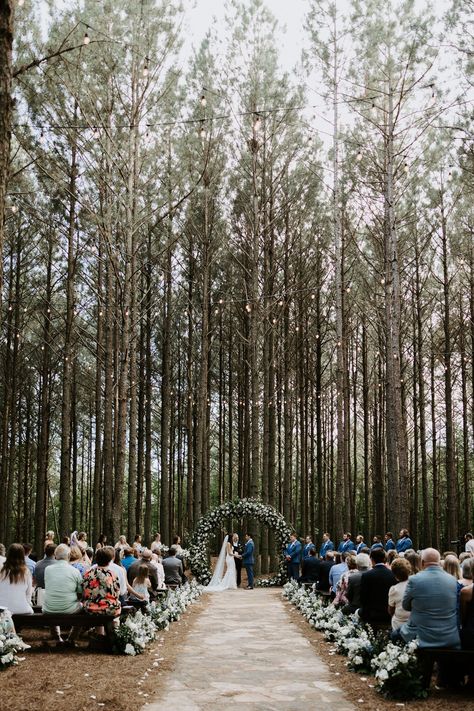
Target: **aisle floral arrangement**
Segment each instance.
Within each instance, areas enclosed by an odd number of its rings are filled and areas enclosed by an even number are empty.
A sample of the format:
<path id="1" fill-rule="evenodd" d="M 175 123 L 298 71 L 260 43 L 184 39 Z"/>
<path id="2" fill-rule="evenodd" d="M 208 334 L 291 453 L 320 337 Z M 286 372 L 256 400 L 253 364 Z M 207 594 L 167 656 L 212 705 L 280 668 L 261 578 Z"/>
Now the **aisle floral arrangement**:
<path id="1" fill-rule="evenodd" d="M 350 616 L 345 615 L 334 606 L 316 594 L 301 587 L 294 581 L 290 581 L 283 587 L 283 595 L 300 610 L 302 614 L 313 628 L 323 632 L 326 640 L 333 643 L 335 651 L 348 657 L 347 668 L 357 672 L 375 675 L 378 691 L 388 698 L 399 700 L 406 700 L 426 697 L 427 693 L 423 686 L 416 655 L 417 642 L 399 645 L 388 641 L 387 635 L 382 633 L 374 635 L 372 629 L 361 624 L 354 615 Z"/>
<path id="2" fill-rule="evenodd" d="M 138 611 L 135 615 L 127 617 L 121 624 L 116 632 L 114 647 L 116 653 L 134 656 L 143 652 L 147 644 L 155 639 L 158 631 L 167 629 L 170 623 L 179 620 L 181 615 L 201 594 L 202 589 L 194 580 L 176 589 L 168 591 L 166 597 L 149 605 L 145 612 Z"/>
<path id="3" fill-rule="evenodd" d="M 18 664 L 22 659 L 18 657 L 18 653 L 30 648 L 15 632 L 11 616 L 8 610 L 0 609 L 0 670 L 3 670 L 12 665 Z"/>

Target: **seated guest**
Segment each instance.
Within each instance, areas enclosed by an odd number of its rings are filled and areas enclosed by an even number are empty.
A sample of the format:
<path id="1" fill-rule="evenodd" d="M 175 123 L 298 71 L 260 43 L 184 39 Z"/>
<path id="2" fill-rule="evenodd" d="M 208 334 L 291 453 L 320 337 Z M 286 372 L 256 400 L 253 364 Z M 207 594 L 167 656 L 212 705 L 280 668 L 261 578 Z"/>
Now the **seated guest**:
<path id="1" fill-rule="evenodd" d="M 398 553 L 404 552 L 408 550 L 413 548 L 413 543 L 409 536 L 409 533 L 407 529 L 400 529 L 400 535 L 399 539 L 396 544 L 396 549 Z"/>
<path id="2" fill-rule="evenodd" d="M 462 561 L 461 570 L 461 577 L 459 581 L 463 587 L 468 586 L 473 584 L 473 571 L 472 558 L 469 558 Z"/>
<path id="3" fill-rule="evenodd" d="M 155 533 L 154 538 L 151 544 L 150 548 L 153 554 L 154 553 L 160 554 L 162 549 L 161 536 L 159 532 Z"/>
<path id="4" fill-rule="evenodd" d="M 346 553 L 341 553 L 341 562 L 337 563 L 333 566 L 331 568 L 329 575 L 330 590 L 335 597 L 336 591 L 337 585 L 343 573 L 347 572 L 348 568 L 346 561 L 347 555 Z"/>
<path id="5" fill-rule="evenodd" d="M 348 581 L 346 596 L 348 602 L 341 611 L 345 614 L 351 614 L 361 607 L 360 594 L 360 587 L 362 575 L 370 569 L 370 558 L 368 554 L 361 553 L 356 556 L 355 561 L 357 570 L 353 573 L 351 575 Z"/>
<path id="6" fill-rule="evenodd" d="M 53 542 L 45 547 L 45 557 L 37 563 L 35 569 L 35 582 L 37 593 L 36 604 L 42 607 L 44 600 L 44 590 L 45 586 L 44 575 L 46 568 L 56 563 L 55 554 L 56 546 Z"/>
<path id="7" fill-rule="evenodd" d="M 361 606 L 359 610 L 359 615 L 362 620 L 369 624 L 390 624 L 391 619 L 388 610 L 388 596 L 389 590 L 392 585 L 396 584 L 397 580 L 391 571 L 385 566 L 386 556 L 386 552 L 382 549 L 378 548 L 370 552 L 370 556 L 372 564 L 372 569 L 363 574 L 361 581 L 360 594 Z"/>
<path id="8" fill-rule="evenodd" d="M 128 583 L 128 572 L 123 566 L 120 557 L 120 550 L 111 546 L 106 546 L 105 549 L 111 553 L 112 557 L 109 567 L 117 576 L 120 584 L 120 601 L 122 605 L 124 604 L 128 595 L 134 595 L 136 599 L 141 599 L 140 594 L 135 591 L 133 586 Z"/>
<path id="9" fill-rule="evenodd" d="M 461 638 L 462 648 L 468 650 L 474 650 L 474 597 L 473 593 L 474 587 L 472 583 L 474 576 L 474 559 L 463 562 L 463 571 L 464 577 L 471 581 L 470 585 L 466 586 L 461 590 L 460 597 Z M 470 571 L 466 570 L 469 565 Z"/>
<path id="10" fill-rule="evenodd" d="M 151 582 L 150 582 L 148 566 L 142 563 L 139 567 L 137 576 L 133 579 L 133 592 L 130 596 L 131 601 L 138 601 L 147 604 L 150 600 L 150 594 Z"/>
<path id="11" fill-rule="evenodd" d="M 396 630 L 400 628 L 402 624 L 408 621 L 410 613 L 403 609 L 402 603 L 409 577 L 412 573 L 411 564 L 404 558 L 396 558 L 391 565 L 391 570 L 398 582 L 390 588 L 388 599 L 388 610 L 391 617 L 391 622 L 392 630 Z"/>
<path id="12" fill-rule="evenodd" d="M 394 549 L 390 549 L 387 553 L 387 564 L 391 566 L 394 560 L 398 558 L 399 557 L 397 551 Z"/>
<path id="13" fill-rule="evenodd" d="M 385 549 L 387 553 L 391 550 L 396 550 L 396 546 L 394 541 L 393 538 L 393 533 L 391 532 L 387 532 L 384 537 L 385 543 Z"/>
<path id="14" fill-rule="evenodd" d="M 322 537 L 322 543 L 321 547 L 319 551 L 319 556 L 321 560 L 324 560 L 328 551 L 334 551 L 334 543 L 331 541 L 329 533 L 325 532 Z"/>
<path id="15" fill-rule="evenodd" d="M 448 554 L 445 558 L 442 565 L 444 571 L 451 575 L 459 582 L 461 571 L 458 558 L 454 555 Z"/>
<path id="16" fill-rule="evenodd" d="M 455 579 L 440 568 L 440 553 L 431 547 L 422 551 L 422 572 L 409 577 L 402 603 L 404 609 L 411 612 L 410 619 L 399 628 L 399 632 L 404 641 L 409 642 L 418 637 L 420 647 L 448 647 L 459 648 L 460 641 L 457 623 L 457 583 Z"/>
<path id="17" fill-rule="evenodd" d="M 108 546 L 96 551 L 96 565 L 86 572 L 83 583 L 83 593 L 82 597 L 84 612 L 91 614 L 98 614 L 114 618 L 120 617 L 121 607 L 119 598 L 120 590 L 120 584 L 117 575 L 110 569 L 109 564 L 111 563 L 113 554 Z M 99 633 L 103 632 L 103 628 L 98 628 Z"/>
<path id="18" fill-rule="evenodd" d="M 308 534 L 305 539 L 305 544 L 303 548 L 303 555 L 302 560 L 304 561 L 306 559 L 310 559 L 311 553 L 312 550 L 316 550 L 316 548 L 313 542 L 312 541 L 312 537 Z"/>
<path id="19" fill-rule="evenodd" d="M 21 544 L 15 543 L 9 546 L 6 558 L 0 570 L 0 607 L 4 607 L 8 609 L 11 614 L 33 614 L 33 610 L 31 604 L 31 597 L 33 588 L 32 581 L 32 576 L 25 562 L 24 548 Z"/>
<path id="20" fill-rule="evenodd" d="M 128 570 L 131 565 L 135 562 L 136 562 L 137 558 L 135 557 L 133 548 L 129 547 L 124 550 L 123 558 L 121 560 L 122 565 L 128 573 Z"/>
<path id="21" fill-rule="evenodd" d="M 330 587 L 329 576 L 331 568 L 335 565 L 335 552 L 329 549 L 326 553 L 325 560 L 321 561 L 319 569 L 319 577 L 317 585 L 317 590 L 324 592 L 330 592 Z"/>
<path id="22" fill-rule="evenodd" d="M 379 536 L 374 536 L 373 539 L 371 550 L 373 550 L 377 548 L 379 548 L 383 549 L 384 547 Z"/>
<path id="23" fill-rule="evenodd" d="M 151 562 L 155 567 L 157 572 L 158 584 L 158 589 L 167 589 L 164 581 L 165 576 L 162 561 L 162 557 L 153 552 Z"/>
<path id="24" fill-rule="evenodd" d="M 120 535 L 114 547 L 115 549 L 120 551 L 120 556 L 123 557 L 124 550 L 129 548 L 129 544 L 127 543 L 126 536 L 124 535 Z"/>
<path id="25" fill-rule="evenodd" d="M 6 550 L 4 544 L 0 543 L 0 569 L 6 559 Z"/>
<path id="26" fill-rule="evenodd" d="M 90 565 L 86 565 L 84 561 L 84 555 L 82 551 L 78 546 L 75 545 L 70 547 L 70 564 L 80 572 L 82 577 L 90 567 Z"/>
<path id="27" fill-rule="evenodd" d="M 348 604 L 347 591 L 350 578 L 357 570 L 356 560 L 356 556 L 350 553 L 346 558 L 347 571 L 343 572 L 336 586 L 336 594 L 333 602 L 335 606 L 341 607 Z M 336 566 L 331 569 L 330 577 L 334 570 Z"/>
<path id="28" fill-rule="evenodd" d="M 470 554 L 474 556 L 474 539 L 473 534 L 469 532 L 465 534 L 465 552 L 469 552 Z"/>
<path id="29" fill-rule="evenodd" d="M 310 554 L 308 558 L 304 558 L 302 564 L 302 573 L 298 580 L 299 583 L 317 583 L 318 579 L 321 562 L 317 556 L 316 548 L 314 547 L 310 550 Z"/>
<path id="30" fill-rule="evenodd" d="M 24 543 L 23 546 L 25 557 L 25 563 L 29 570 L 33 578 L 35 573 L 36 562 L 29 557 L 33 550 L 33 547 L 31 543 Z"/>
<path id="31" fill-rule="evenodd" d="M 102 548 L 106 545 L 107 545 L 107 537 L 105 534 L 101 533 L 99 536 L 98 540 L 95 547 L 95 551 Z"/>
<path id="32" fill-rule="evenodd" d="M 133 542 L 132 546 L 137 555 L 140 555 L 144 547 L 142 544 L 142 538 L 140 534 L 136 534 L 134 538 L 134 542 Z"/>
<path id="33" fill-rule="evenodd" d="M 166 586 L 172 586 L 181 585 L 183 581 L 183 577 L 184 573 L 182 563 L 176 556 L 176 549 L 172 546 L 167 557 L 163 561 L 163 565 L 165 577 L 165 582 Z"/>
<path id="34" fill-rule="evenodd" d="M 360 534 L 359 533 L 356 537 L 355 541 L 356 545 L 356 549 L 355 550 L 356 554 L 359 554 L 366 545 L 364 539 L 364 537 Z"/>
<path id="35" fill-rule="evenodd" d="M 127 574 L 128 583 L 131 585 L 137 576 L 140 565 L 144 564 L 148 566 L 151 585 L 151 598 L 155 597 L 154 594 L 158 588 L 158 582 L 157 571 L 152 561 L 152 554 L 149 549 L 143 548 L 142 550 L 141 557 L 135 560 L 133 564 L 128 567 Z"/>
<path id="36" fill-rule="evenodd" d="M 80 572 L 69 564 L 70 550 L 65 544 L 61 544 L 56 547 L 55 552 L 56 564 L 48 566 L 44 572 L 45 591 L 44 596 L 44 602 L 42 608 L 43 613 L 50 613 L 73 614 L 79 612 L 81 608 L 79 598 L 82 593 L 82 576 Z"/>
<path id="37" fill-rule="evenodd" d="M 338 547 L 337 552 L 343 554 L 341 553 L 346 553 L 355 550 L 356 547 L 354 543 L 351 539 L 351 533 L 348 532 L 343 534 L 343 538 Z"/>
<path id="38" fill-rule="evenodd" d="M 419 573 L 422 569 L 422 565 L 421 558 L 420 554 L 413 550 L 411 548 L 405 552 L 404 556 L 406 560 L 408 560 L 411 566 L 412 572 L 411 574 L 415 574 Z"/>

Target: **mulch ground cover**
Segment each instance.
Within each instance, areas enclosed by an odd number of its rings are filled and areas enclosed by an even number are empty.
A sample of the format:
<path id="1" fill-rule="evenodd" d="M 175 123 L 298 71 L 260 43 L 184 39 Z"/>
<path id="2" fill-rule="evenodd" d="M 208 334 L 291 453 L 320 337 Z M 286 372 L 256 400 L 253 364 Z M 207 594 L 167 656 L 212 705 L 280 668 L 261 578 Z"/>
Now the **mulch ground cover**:
<path id="1" fill-rule="evenodd" d="M 322 633 L 313 629 L 294 606 L 285 601 L 286 606 L 291 622 L 299 627 L 324 661 L 328 664 L 331 674 L 330 680 L 338 687 L 344 690 L 347 697 L 355 706 L 359 706 L 366 711 L 385 711 L 399 709 L 404 707 L 409 711 L 458 711 L 462 709 L 466 711 L 474 711 L 474 699 L 472 692 L 439 690 L 434 689 L 434 679 L 427 699 L 402 703 L 385 699 L 375 688 L 375 678 L 371 676 L 358 674 L 347 669 L 345 656 L 332 653 L 333 644 L 326 641 Z"/>
<path id="2" fill-rule="evenodd" d="M 48 640 L 49 630 L 22 630 L 22 639 L 33 647 L 24 653 L 24 661 L 0 673 L 0 711 L 88 711 L 105 708 L 109 711 L 136 711 L 159 695 L 160 684 L 174 667 L 176 658 L 196 617 L 208 602 L 205 595 L 188 608 L 179 621 L 171 624 L 169 630 L 159 632 L 155 641 L 148 646 L 143 654 L 134 657 L 107 654 L 102 651 L 90 649 L 87 637 L 81 637 L 78 649 L 58 648 L 52 640 Z"/>

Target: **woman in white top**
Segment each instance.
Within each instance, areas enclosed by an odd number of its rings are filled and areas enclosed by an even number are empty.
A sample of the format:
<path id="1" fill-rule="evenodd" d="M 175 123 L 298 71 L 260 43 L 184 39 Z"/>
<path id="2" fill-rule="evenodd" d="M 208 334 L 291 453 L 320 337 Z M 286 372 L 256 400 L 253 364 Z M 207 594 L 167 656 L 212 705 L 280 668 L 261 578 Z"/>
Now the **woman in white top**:
<path id="1" fill-rule="evenodd" d="M 20 544 L 15 543 L 10 545 L 8 550 L 6 559 L 0 571 L 0 607 L 4 607 L 9 610 L 11 614 L 33 614 L 33 610 L 31 605 L 32 585 L 32 576 L 25 563 L 24 547 Z"/>
<path id="2" fill-rule="evenodd" d="M 161 537 L 160 533 L 156 533 L 150 547 L 153 554 L 154 553 L 159 554 L 162 548 Z"/>
<path id="3" fill-rule="evenodd" d="M 396 558 L 391 565 L 391 570 L 398 582 L 389 589 L 388 604 L 388 611 L 392 618 L 391 622 L 392 626 L 392 630 L 396 630 L 402 626 L 410 618 L 410 612 L 403 609 L 402 603 L 409 576 L 412 572 L 411 564 L 404 558 Z"/>
<path id="4" fill-rule="evenodd" d="M 165 580 L 165 574 L 161 556 L 159 556 L 156 552 L 152 554 L 151 562 L 156 569 L 157 573 L 158 585 L 158 589 L 166 589 Z"/>

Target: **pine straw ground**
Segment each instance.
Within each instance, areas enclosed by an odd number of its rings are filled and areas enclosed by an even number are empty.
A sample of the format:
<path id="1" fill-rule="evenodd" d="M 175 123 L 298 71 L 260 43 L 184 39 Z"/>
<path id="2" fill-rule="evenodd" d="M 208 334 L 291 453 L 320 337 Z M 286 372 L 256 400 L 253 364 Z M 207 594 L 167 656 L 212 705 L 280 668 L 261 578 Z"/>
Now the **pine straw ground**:
<path id="1" fill-rule="evenodd" d="M 290 620 L 300 628 L 322 659 L 330 668 L 332 682 L 345 692 L 346 696 L 356 707 L 360 707 L 365 711 L 381 711 L 398 710 L 404 707 L 408 711 L 457 711 L 461 709 L 468 711 L 474 710 L 474 700 L 471 692 L 437 691 L 434 687 L 434 679 L 427 700 L 413 701 L 404 703 L 386 700 L 374 688 L 374 676 L 360 675 L 347 669 L 346 662 L 346 657 L 329 652 L 334 646 L 325 640 L 323 633 L 314 630 L 296 608 L 288 602 L 285 601 Z"/>
<path id="2" fill-rule="evenodd" d="M 157 639 L 138 657 L 116 656 L 88 650 L 86 640 L 81 640 L 79 649 L 60 650 L 49 640 L 47 630 L 25 632 L 23 636 L 26 642 L 32 645 L 32 649 L 24 653 L 25 661 L 0 673 L 0 711 L 44 711 L 49 708 L 58 711 L 89 711 L 102 708 L 112 711 L 136 711 L 159 695 L 160 684 L 166 679 L 167 672 L 174 671 L 176 659 L 196 618 L 209 602 L 208 596 L 203 596 L 186 610 L 180 621 L 172 624 L 167 632 L 160 632 Z M 347 670 L 345 657 L 330 654 L 331 644 L 326 642 L 322 634 L 312 629 L 296 608 L 285 601 L 290 623 L 297 625 L 329 667 L 335 684 L 344 690 L 349 700 L 366 711 L 394 711 L 404 706 L 409 711 L 466 711 L 474 708 L 473 696 L 431 690 L 427 700 L 403 704 L 385 700 L 371 687 L 374 683 L 373 677 L 365 677 Z M 290 650 L 282 650 L 283 654 L 291 653 Z"/>
<path id="3" fill-rule="evenodd" d="M 49 630 L 25 630 L 21 637 L 33 648 L 23 653 L 24 661 L 0 673 L 0 711 L 44 711 L 49 708 L 55 711 L 98 711 L 102 708 L 112 711 L 135 711 L 153 699 L 159 692 L 160 683 L 174 667 L 176 658 L 196 617 L 208 602 L 204 595 L 188 608 L 179 621 L 171 624 L 168 631 L 158 633 L 156 640 L 148 646 L 144 653 L 135 657 L 110 655 L 99 651 L 89 651 L 86 637 L 81 637 L 79 649 L 56 649 L 54 642 L 48 640 Z"/>

